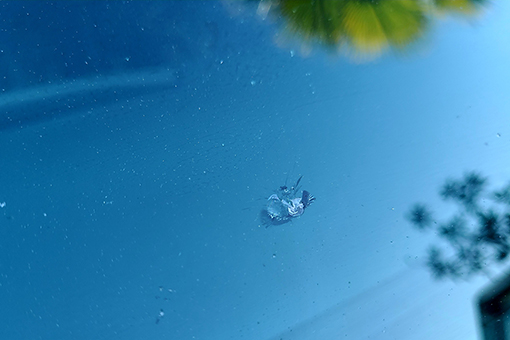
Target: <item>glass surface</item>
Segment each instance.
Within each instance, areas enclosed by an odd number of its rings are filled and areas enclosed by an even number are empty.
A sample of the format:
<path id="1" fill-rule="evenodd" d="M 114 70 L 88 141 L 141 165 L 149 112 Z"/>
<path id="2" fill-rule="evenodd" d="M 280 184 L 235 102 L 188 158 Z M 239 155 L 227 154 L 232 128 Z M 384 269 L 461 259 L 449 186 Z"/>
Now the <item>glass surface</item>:
<path id="1" fill-rule="evenodd" d="M 510 3 L 506 1 L 454 0 L 304 1 L 78 1 L 66 2 L 2 1 L 0 16 L 0 299 L 0 339 L 482 339 L 482 325 L 477 300 L 504 276 L 510 228 L 507 197 L 503 191 L 509 181 L 510 117 Z"/>

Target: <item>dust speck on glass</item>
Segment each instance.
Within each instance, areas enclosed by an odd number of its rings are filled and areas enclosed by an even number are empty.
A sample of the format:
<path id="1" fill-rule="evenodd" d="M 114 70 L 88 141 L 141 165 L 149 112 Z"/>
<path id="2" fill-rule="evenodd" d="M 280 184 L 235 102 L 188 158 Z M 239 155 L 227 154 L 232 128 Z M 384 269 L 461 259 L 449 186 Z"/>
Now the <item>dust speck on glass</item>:
<path id="1" fill-rule="evenodd" d="M 391 0 L 101 1 L 0 1 L 0 307 L 0 339 L 251 339 L 255 340 L 368 339 L 510 339 L 510 167 L 508 157 L 510 149 L 510 67 L 510 2 L 482 0 Z"/>

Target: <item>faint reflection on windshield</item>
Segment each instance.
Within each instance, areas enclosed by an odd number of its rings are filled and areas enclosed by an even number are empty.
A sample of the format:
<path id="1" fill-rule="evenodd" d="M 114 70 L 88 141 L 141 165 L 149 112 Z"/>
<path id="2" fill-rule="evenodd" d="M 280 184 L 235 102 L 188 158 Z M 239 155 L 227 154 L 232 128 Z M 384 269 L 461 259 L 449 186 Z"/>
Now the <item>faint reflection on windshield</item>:
<path id="1" fill-rule="evenodd" d="M 449 15 L 456 15 L 465 18 L 471 18 L 479 16 L 488 0 L 382 0 L 378 1 L 356 0 L 327 1 L 321 0 L 272 0 L 259 2 L 258 14 L 263 17 L 270 16 L 279 18 L 284 26 L 285 38 L 297 38 L 302 44 L 302 52 L 307 53 L 313 49 L 319 47 L 334 53 L 345 53 L 356 60 L 372 59 L 380 55 L 385 51 L 390 49 L 402 52 L 414 46 L 424 37 L 436 18 L 440 18 Z"/>

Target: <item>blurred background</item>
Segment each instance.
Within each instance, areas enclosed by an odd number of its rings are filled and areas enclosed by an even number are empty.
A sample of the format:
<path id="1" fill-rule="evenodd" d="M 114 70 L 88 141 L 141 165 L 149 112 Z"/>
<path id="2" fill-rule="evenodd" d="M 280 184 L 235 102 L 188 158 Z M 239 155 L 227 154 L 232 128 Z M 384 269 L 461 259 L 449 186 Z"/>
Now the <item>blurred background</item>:
<path id="1" fill-rule="evenodd" d="M 240 1 L 0 1 L 0 303 L 1 339 L 395 339 L 510 339 L 507 317 L 509 285 L 507 256 L 510 248 L 509 106 L 510 4 L 499 0 L 430 0 Z M 268 197 L 282 186 L 293 184 L 302 176 L 300 185 L 317 198 L 304 214 L 283 225 L 266 225 L 261 219 Z"/>

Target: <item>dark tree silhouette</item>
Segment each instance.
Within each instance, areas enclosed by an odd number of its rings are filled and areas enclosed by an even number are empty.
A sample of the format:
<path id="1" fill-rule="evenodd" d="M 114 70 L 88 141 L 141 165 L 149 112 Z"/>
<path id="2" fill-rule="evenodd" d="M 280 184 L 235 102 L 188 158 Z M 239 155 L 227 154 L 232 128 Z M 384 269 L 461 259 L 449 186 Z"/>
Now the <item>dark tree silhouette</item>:
<path id="1" fill-rule="evenodd" d="M 415 204 L 410 210 L 406 218 L 420 231 L 434 231 L 447 245 L 448 251 L 436 246 L 431 247 L 428 252 L 426 263 L 434 277 L 466 278 L 474 274 L 487 271 L 489 265 L 502 262 L 506 260 L 510 251 L 510 185 L 495 192 L 487 192 L 487 179 L 472 171 L 459 180 L 448 179 L 441 188 L 439 193 L 443 200 L 453 201 L 458 207 L 457 212 L 444 222 L 435 221 L 431 211 L 426 205 L 419 203 Z"/>
<path id="2" fill-rule="evenodd" d="M 419 229 L 423 230 L 430 227 L 432 223 L 432 216 L 430 212 L 426 206 L 422 204 L 416 204 L 411 210 L 408 216 L 408 219 Z"/>

